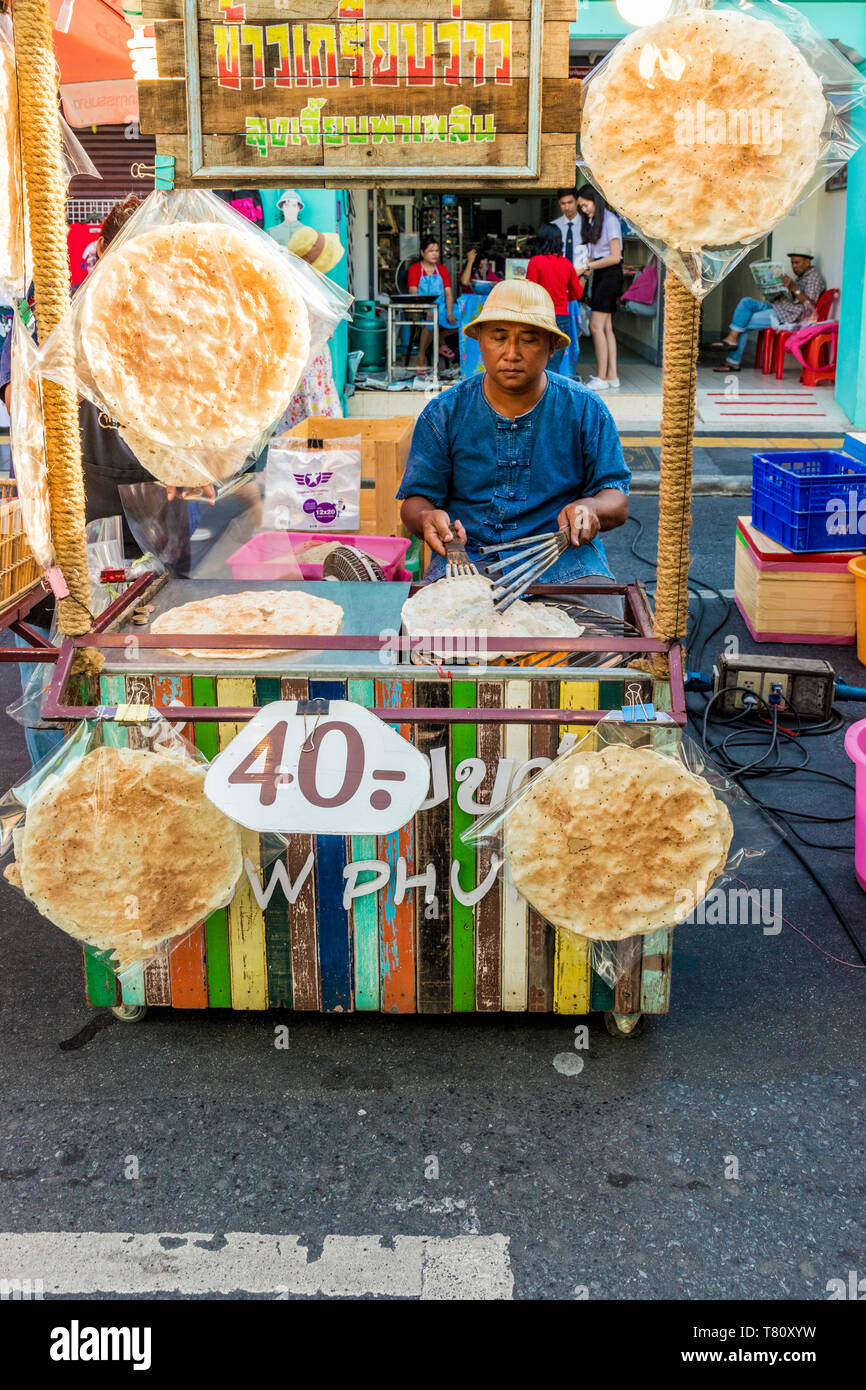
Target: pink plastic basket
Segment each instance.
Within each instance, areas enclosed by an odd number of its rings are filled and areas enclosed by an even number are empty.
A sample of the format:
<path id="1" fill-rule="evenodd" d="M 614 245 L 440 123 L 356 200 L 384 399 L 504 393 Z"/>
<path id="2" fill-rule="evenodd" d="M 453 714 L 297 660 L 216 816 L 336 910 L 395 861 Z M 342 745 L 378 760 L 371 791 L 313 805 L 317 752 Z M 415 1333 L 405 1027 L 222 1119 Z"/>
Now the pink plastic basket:
<path id="1" fill-rule="evenodd" d="M 228 558 L 234 580 L 263 580 L 296 579 L 298 568 L 303 579 L 322 580 L 322 564 L 305 564 L 296 554 L 303 546 L 336 541 L 362 551 L 378 563 L 384 571 L 387 580 L 411 578 L 402 565 L 410 543 L 408 538 L 349 535 L 318 532 L 272 532 L 260 532 Z"/>
<path id="2" fill-rule="evenodd" d="M 849 726 L 844 738 L 845 750 L 855 765 L 855 874 L 860 887 L 866 892 L 866 720 L 862 720 Z"/>

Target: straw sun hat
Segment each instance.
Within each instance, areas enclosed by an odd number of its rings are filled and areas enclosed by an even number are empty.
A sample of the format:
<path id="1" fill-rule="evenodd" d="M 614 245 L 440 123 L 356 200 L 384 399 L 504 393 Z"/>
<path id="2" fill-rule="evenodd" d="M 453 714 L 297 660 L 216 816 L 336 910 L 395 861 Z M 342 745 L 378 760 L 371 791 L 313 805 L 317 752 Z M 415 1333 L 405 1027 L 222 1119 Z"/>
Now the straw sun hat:
<path id="1" fill-rule="evenodd" d="M 327 274 L 342 258 L 344 250 L 339 237 L 336 233 L 320 233 L 311 227 L 300 225 L 291 237 L 287 245 L 288 250 L 306 261 L 322 274 Z"/>
<path id="2" fill-rule="evenodd" d="M 546 330 L 557 338 L 557 347 L 570 346 L 570 338 L 557 327 L 552 297 L 542 286 L 528 280 L 513 280 L 497 282 L 487 296 L 480 314 L 464 330 L 466 337 L 477 338 L 480 326 L 485 323 L 502 322 L 523 324 Z"/>

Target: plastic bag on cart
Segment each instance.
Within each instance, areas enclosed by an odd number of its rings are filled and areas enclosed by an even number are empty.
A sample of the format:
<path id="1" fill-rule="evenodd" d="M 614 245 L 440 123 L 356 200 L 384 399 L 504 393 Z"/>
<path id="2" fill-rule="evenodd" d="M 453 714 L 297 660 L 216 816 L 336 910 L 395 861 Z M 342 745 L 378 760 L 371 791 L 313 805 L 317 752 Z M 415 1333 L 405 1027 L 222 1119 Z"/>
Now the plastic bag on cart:
<path id="1" fill-rule="evenodd" d="M 289 447 L 285 441 L 278 446 L 270 445 L 265 473 L 264 530 L 352 532 L 360 528 L 361 440 L 358 436 L 307 441 L 308 447 Z"/>
<path id="2" fill-rule="evenodd" d="M 697 744 L 664 713 L 649 721 L 625 722 L 620 711 L 610 712 L 573 744 L 567 734 L 555 760 L 534 759 L 515 771 L 508 794 L 460 836 L 468 844 L 493 838 L 504 851 L 512 893 L 519 894 L 556 929 L 589 940 L 594 970 L 611 985 L 626 973 L 642 951 L 642 937 L 693 920 L 703 900 L 744 862 L 763 855 L 783 838 L 784 832 L 732 781 L 711 764 Z"/>
<path id="3" fill-rule="evenodd" d="M 18 121 L 17 79 L 11 19 L 4 13 L 0 18 L 0 294 L 10 303 L 23 297 L 27 289 L 27 276 L 25 259 L 24 210 L 24 194 Z"/>
<path id="4" fill-rule="evenodd" d="M 580 163 L 613 209 L 628 218 L 641 237 L 698 298 L 702 298 L 799 203 L 842 167 L 864 141 L 863 107 L 866 78 L 794 8 L 768 0 L 678 0 L 660 22 L 633 30 L 583 80 Z"/>
<path id="5" fill-rule="evenodd" d="M 233 897 L 244 873 L 242 828 L 211 804 L 203 792 L 208 760 L 155 709 L 147 709 L 144 721 L 125 725 L 101 718 L 81 721 L 65 741 L 0 799 L 0 848 L 4 877 L 23 892 L 44 916 L 74 938 L 112 955 L 118 971 L 145 962 L 167 943 L 175 943 Z M 285 842 L 276 838 L 272 854 L 280 854 Z"/>
<path id="6" fill-rule="evenodd" d="M 10 425 L 13 465 L 25 532 L 37 563 L 45 570 L 54 566 L 54 549 L 51 535 L 48 478 L 45 456 L 45 444 L 41 384 L 38 372 L 39 352 L 18 311 L 12 319 Z"/>
<path id="7" fill-rule="evenodd" d="M 109 416 L 143 466 L 169 488 L 198 489 L 226 482 L 259 454 L 290 401 L 300 377 L 348 313 L 351 297 L 208 191 L 153 192 L 128 221 L 90 275 L 44 347 L 43 374 L 77 389 Z"/>
<path id="8" fill-rule="evenodd" d="M 44 720 L 42 716 L 43 705 L 51 683 L 55 668 L 54 661 L 26 663 L 32 665 L 32 670 L 20 696 L 6 706 L 6 714 L 21 726 L 32 729 L 43 729 L 55 726 Z M 54 646 L 58 644 L 56 612 L 51 621 L 49 640 Z"/>

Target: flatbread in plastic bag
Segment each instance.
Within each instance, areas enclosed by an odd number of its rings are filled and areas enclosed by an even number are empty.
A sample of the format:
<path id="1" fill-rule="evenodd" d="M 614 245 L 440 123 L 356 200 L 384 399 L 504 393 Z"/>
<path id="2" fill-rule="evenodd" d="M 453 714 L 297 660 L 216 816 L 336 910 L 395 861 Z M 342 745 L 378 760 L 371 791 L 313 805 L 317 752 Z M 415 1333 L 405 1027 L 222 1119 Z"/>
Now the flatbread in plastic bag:
<path id="1" fill-rule="evenodd" d="M 794 9 L 768 0 L 677 0 L 667 17 L 629 33 L 584 80 L 581 126 L 581 161 L 607 200 L 699 298 L 703 296 L 802 199 L 821 186 L 860 146 L 851 115 L 864 98 L 866 83 L 853 65 Z"/>
<path id="2" fill-rule="evenodd" d="M 122 229 L 74 299 L 69 313 L 74 347 L 74 382 L 70 382 L 62 351 L 61 323 L 47 343 L 42 371 L 53 379 L 74 385 L 110 417 L 142 464 L 164 485 L 189 489 L 228 481 L 261 449 L 287 406 L 306 367 L 347 313 L 351 297 L 278 245 L 210 192 L 194 190 L 152 193 Z"/>
<path id="3" fill-rule="evenodd" d="M 46 462 L 41 384 L 38 372 L 38 350 L 19 316 L 16 312 L 12 322 L 10 428 L 13 465 L 25 532 L 35 559 L 44 570 L 54 565 L 54 553 L 50 523 L 50 503 Z"/>

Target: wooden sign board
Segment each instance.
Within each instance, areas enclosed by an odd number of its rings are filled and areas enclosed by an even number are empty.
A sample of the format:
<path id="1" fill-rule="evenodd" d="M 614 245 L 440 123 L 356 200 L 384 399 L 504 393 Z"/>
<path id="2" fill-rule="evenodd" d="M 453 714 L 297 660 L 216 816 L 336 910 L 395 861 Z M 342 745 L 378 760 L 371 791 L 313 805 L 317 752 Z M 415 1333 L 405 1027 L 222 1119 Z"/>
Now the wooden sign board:
<path id="1" fill-rule="evenodd" d="M 428 187 L 458 184 L 531 188 L 573 183 L 581 84 L 568 78 L 568 33 L 575 0 L 299 0 L 142 0 L 143 21 L 155 23 L 159 79 L 139 82 L 140 130 L 156 136 L 158 153 L 174 156 L 177 187 L 404 185 L 420 180 Z"/>

